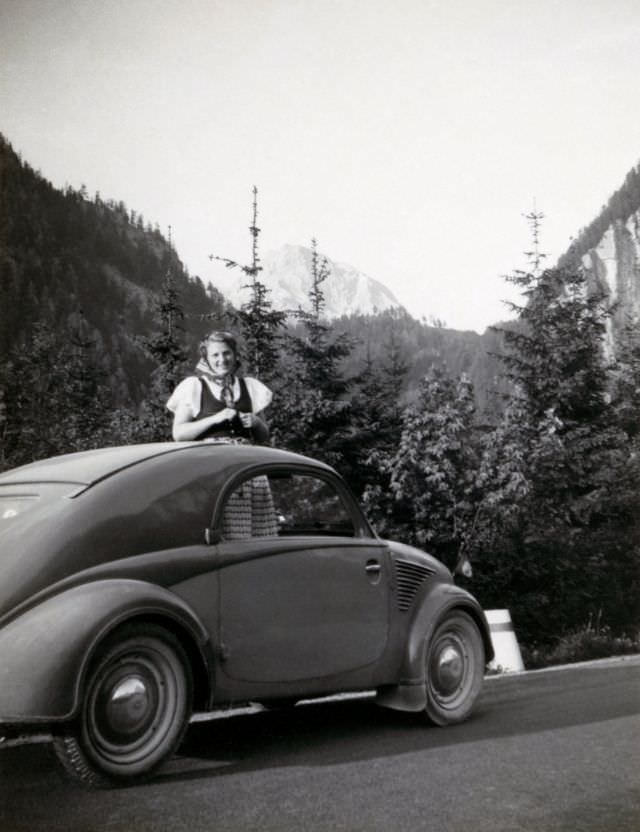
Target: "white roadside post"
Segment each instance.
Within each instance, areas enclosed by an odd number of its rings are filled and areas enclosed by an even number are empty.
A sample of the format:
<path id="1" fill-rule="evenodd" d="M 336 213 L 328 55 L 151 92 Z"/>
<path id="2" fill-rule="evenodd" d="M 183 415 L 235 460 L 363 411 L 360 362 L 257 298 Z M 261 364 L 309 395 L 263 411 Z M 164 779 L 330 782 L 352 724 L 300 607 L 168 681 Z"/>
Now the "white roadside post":
<path id="1" fill-rule="evenodd" d="M 490 633 L 495 655 L 488 667 L 492 670 L 502 672 L 517 672 L 525 670 L 520 650 L 517 641 L 509 610 L 502 609 L 500 610 L 484 610 L 490 629 Z"/>

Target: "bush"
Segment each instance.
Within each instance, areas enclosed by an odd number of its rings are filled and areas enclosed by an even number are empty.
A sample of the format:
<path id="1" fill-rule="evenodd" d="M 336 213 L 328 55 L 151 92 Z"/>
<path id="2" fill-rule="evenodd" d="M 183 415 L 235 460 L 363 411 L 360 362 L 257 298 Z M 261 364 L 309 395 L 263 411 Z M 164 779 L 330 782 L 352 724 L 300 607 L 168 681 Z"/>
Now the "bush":
<path id="1" fill-rule="evenodd" d="M 640 631 L 632 637 L 624 635 L 613 635 L 610 628 L 597 620 L 595 624 L 590 620 L 585 626 L 574 630 L 561 637 L 553 647 L 549 648 L 528 647 L 527 645 L 520 645 L 523 661 L 527 669 L 533 669 L 634 653 L 640 653 Z"/>

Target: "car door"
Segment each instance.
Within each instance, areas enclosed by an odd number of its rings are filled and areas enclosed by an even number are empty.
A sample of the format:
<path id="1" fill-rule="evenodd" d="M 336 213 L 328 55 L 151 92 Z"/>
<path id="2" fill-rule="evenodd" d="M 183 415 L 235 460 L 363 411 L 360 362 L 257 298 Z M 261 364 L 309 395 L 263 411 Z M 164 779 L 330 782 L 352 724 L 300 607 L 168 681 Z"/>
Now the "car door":
<path id="1" fill-rule="evenodd" d="M 291 681 L 326 677 L 375 663 L 385 649 L 388 636 L 389 555 L 385 545 L 371 534 L 355 506 L 336 479 L 307 472 L 273 472 L 246 480 L 229 495 L 222 513 L 222 538 L 217 551 L 224 565 L 220 572 L 220 640 L 225 657 L 224 672 L 232 678 L 255 682 Z"/>

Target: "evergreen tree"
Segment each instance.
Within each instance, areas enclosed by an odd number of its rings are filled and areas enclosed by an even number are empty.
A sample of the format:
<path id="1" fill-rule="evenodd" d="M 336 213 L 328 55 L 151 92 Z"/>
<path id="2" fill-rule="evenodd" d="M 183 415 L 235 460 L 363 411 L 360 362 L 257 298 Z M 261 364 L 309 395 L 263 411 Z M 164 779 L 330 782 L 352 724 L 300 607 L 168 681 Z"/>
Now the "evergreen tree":
<path id="1" fill-rule="evenodd" d="M 138 440 L 153 441 L 163 441 L 170 438 L 170 425 L 169 416 L 166 410 L 166 402 L 179 381 L 185 377 L 188 357 L 184 344 L 184 328 L 182 324 L 185 315 L 175 283 L 172 266 L 169 261 L 163 284 L 163 290 L 158 302 L 158 314 L 161 327 L 160 331 L 149 337 L 141 337 L 140 340 L 146 352 L 157 365 L 151 374 L 150 394 L 148 400 L 143 404 L 139 429 L 133 433 Z"/>
<path id="2" fill-rule="evenodd" d="M 381 367 L 374 363 L 368 342 L 364 369 L 355 380 L 355 389 L 352 399 L 352 417 L 357 439 L 353 444 L 354 462 L 352 466 L 352 483 L 357 494 L 366 494 L 368 489 L 376 486 L 384 493 L 390 493 L 389 473 L 391 460 L 399 445 L 402 431 L 402 399 L 404 379 L 408 370 L 408 364 L 404 359 L 398 345 L 395 329 L 391 328 L 384 362 Z"/>
<path id="3" fill-rule="evenodd" d="M 515 609 L 526 641 L 550 639 L 601 614 L 618 629 L 629 625 L 640 610 L 637 597 L 640 548 L 638 536 L 638 464 L 631 452 L 630 440 L 611 402 L 609 369 L 603 353 L 603 339 L 610 310 L 602 294 L 587 291 L 585 276 L 579 269 L 557 268 L 542 270 L 534 252 L 533 271 L 516 273 L 511 280 L 523 289 L 527 303 L 514 307 L 519 319 L 515 327 L 502 330 L 508 352 L 501 356 L 515 392 L 500 424 L 486 445 L 477 483 L 483 494 L 477 509 L 471 544 L 475 558 L 474 587 L 485 606 L 497 604 Z"/>
<path id="4" fill-rule="evenodd" d="M 93 344 L 82 331 L 87 328 L 81 322 L 72 327 L 69 337 L 61 338 L 42 323 L 35 324 L 32 336 L 22 349 L 15 349 L 0 366 L 0 392 L 4 407 L 0 430 L 0 465 L 4 469 L 58 454 L 99 447 L 108 428 L 112 409 L 110 392 L 106 385 L 103 371 L 99 368 Z"/>
<path id="5" fill-rule="evenodd" d="M 319 257 L 315 238 L 312 242 L 311 285 L 308 295 L 310 303 L 309 311 L 299 309 L 296 313 L 298 324 L 286 334 L 285 345 L 275 386 L 279 404 L 272 421 L 272 434 L 276 444 L 316 456 L 338 467 L 346 474 L 349 466 L 347 445 L 351 442 L 353 433 L 350 420 L 350 408 L 347 394 L 351 383 L 343 375 L 340 365 L 352 348 L 351 338 L 336 333 L 323 318 L 325 303 L 322 285 L 329 276 L 328 261 Z"/>
<path id="6" fill-rule="evenodd" d="M 616 350 L 616 359 L 612 373 L 611 397 L 617 423 L 630 438 L 636 449 L 640 450 L 640 335 L 637 324 L 630 320 L 620 333 Z"/>
<path id="7" fill-rule="evenodd" d="M 252 257 L 250 265 L 242 265 L 233 260 L 210 254 L 210 259 L 220 260 L 229 268 L 240 268 L 250 282 L 244 286 L 250 293 L 249 299 L 236 314 L 236 318 L 241 327 L 244 344 L 244 357 L 250 371 L 265 381 L 269 381 L 275 373 L 279 352 L 279 342 L 286 318 L 286 313 L 274 310 L 269 297 L 270 291 L 259 278 L 261 268 L 258 247 L 258 240 L 260 229 L 257 225 L 257 187 L 253 187 L 253 206 L 252 223 L 249 229 L 252 237 Z"/>

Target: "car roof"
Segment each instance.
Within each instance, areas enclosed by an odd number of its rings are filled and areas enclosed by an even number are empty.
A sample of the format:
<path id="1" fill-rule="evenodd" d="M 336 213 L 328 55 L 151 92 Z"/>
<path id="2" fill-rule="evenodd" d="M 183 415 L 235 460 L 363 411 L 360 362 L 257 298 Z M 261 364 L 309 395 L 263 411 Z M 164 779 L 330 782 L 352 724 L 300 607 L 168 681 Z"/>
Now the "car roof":
<path id="1" fill-rule="evenodd" d="M 221 468 L 235 462 L 249 465 L 272 464 L 309 464 L 328 470 L 333 470 L 320 462 L 294 453 L 269 447 L 210 442 L 167 442 L 110 447 L 73 453 L 40 460 L 0 474 L 0 486 L 22 483 L 48 482 L 73 483 L 82 486 L 89 486 L 122 470 L 156 457 L 190 451 L 211 455 L 212 460 L 219 462 Z"/>

